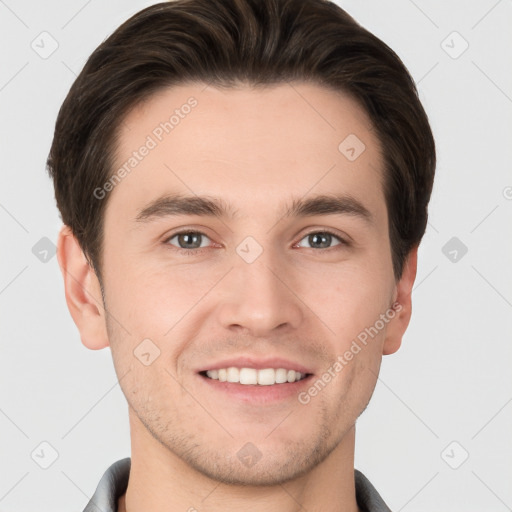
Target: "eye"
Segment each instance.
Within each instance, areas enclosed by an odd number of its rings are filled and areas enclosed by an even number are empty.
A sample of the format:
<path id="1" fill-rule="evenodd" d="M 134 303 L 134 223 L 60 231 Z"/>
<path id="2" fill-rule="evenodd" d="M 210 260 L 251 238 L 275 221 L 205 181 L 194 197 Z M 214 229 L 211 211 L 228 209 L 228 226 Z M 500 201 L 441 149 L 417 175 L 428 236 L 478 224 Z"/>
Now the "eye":
<path id="1" fill-rule="evenodd" d="M 198 231 L 188 230 L 175 233 L 166 239 L 163 243 L 174 247 L 177 251 L 187 255 L 191 255 L 201 253 L 203 249 L 210 247 L 211 240 L 203 233 Z M 328 230 L 323 230 L 319 231 L 314 231 L 308 234 L 304 237 L 294 246 L 316 249 L 330 249 L 339 246 L 349 246 L 349 243 L 338 235 Z M 310 247 L 302 245 L 305 239 Z"/>
<path id="2" fill-rule="evenodd" d="M 169 244 L 174 246 L 178 249 L 186 252 L 190 251 L 199 252 L 196 250 L 208 246 L 208 244 L 203 245 L 204 239 L 209 240 L 209 238 L 203 233 L 196 231 L 182 231 L 173 235 L 165 240 L 164 243 Z M 175 239 L 178 245 L 170 242 Z"/>
<path id="3" fill-rule="evenodd" d="M 305 247 L 301 244 L 302 240 L 306 240 L 310 244 L 310 248 L 317 249 L 328 249 L 332 247 L 333 238 L 339 242 L 333 246 L 342 245 L 348 245 L 348 243 L 339 236 L 329 231 L 314 231 L 305 236 L 297 245 L 301 247 Z"/>

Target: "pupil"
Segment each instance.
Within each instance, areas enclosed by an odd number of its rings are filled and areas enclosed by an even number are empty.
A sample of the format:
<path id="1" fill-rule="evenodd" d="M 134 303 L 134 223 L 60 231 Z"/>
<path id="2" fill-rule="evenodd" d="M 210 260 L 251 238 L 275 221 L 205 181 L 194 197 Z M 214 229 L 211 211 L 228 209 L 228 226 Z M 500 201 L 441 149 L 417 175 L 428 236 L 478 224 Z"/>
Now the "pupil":
<path id="1" fill-rule="evenodd" d="M 180 245 L 183 245 L 192 244 L 197 243 L 199 236 L 197 233 L 183 233 L 185 234 L 180 234 Z M 186 248 L 191 248 L 189 247 L 183 247 Z M 182 243 L 183 240 L 183 244 Z"/>
<path id="2" fill-rule="evenodd" d="M 309 243 L 312 245 L 317 245 L 324 248 L 329 246 L 330 244 L 331 235 L 327 233 L 316 233 L 309 236 Z M 185 233 L 180 235 L 180 245 L 184 245 L 186 246 L 191 244 L 194 245 L 198 244 L 199 234 L 195 233 Z M 189 246 L 184 248 L 190 248 Z"/>
<path id="3" fill-rule="evenodd" d="M 309 236 L 309 241 L 311 245 L 320 244 L 321 247 L 328 247 L 330 241 L 331 235 L 327 233 L 317 233 Z"/>

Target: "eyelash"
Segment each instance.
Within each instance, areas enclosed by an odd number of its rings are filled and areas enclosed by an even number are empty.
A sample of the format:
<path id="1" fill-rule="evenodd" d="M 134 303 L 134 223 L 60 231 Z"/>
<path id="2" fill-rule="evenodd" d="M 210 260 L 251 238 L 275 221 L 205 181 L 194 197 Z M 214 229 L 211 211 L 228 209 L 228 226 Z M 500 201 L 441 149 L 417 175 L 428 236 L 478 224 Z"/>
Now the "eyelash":
<path id="1" fill-rule="evenodd" d="M 168 243 L 170 240 L 181 234 L 190 234 L 201 235 L 210 238 L 204 233 L 199 231 L 189 230 L 183 230 L 174 233 L 168 237 L 163 241 L 164 245 L 171 248 L 175 251 L 186 256 L 191 256 L 203 253 L 205 249 L 209 249 L 209 247 L 205 247 L 193 249 L 186 249 L 174 246 Z M 339 236 L 339 235 L 328 229 L 324 229 L 322 230 L 315 230 L 305 234 L 297 243 L 298 243 L 308 236 L 315 234 L 328 234 L 334 237 L 340 242 L 339 246 L 336 246 L 323 249 L 318 249 L 310 248 L 314 250 L 326 252 L 337 248 L 335 247 L 347 247 L 351 244 L 344 239 Z"/>

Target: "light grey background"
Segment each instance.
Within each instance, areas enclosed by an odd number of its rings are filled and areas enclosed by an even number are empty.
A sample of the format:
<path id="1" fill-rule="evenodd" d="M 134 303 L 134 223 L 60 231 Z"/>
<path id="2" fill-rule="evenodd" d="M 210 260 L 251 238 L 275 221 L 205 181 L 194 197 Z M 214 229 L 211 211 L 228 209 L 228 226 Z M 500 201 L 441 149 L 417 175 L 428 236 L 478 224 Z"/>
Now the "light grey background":
<path id="1" fill-rule="evenodd" d="M 398 53 L 416 80 L 437 141 L 438 165 L 428 230 L 421 247 L 412 321 L 399 353 L 384 358 L 380 378 L 371 404 L 358 423 L 356 466 L 368 476 L 394 511 L 512 511 L 512 342 L 512 171 L 512 1 L 340 0 L 339 4 Z M 0 306 L 0 512 L 82 511 L 107 465 L 130 454 L 127 406 L 116 380 L 109 350 L 90 351 L 83 347 L 64 300 L 63 283 L 56 257 L 45 249 L 56 243 L 60 222 L 45 164 L 57 112 L 74 79 L 95 47 L 131 14 L 155 2 L 131 0 L 47 2 L 0 0 L 0 130 L 1 158 L 0 221 L 1 225 Z M 54 449 L 59 456 L 46 470 L 40 466 L 52 463 Z"/>

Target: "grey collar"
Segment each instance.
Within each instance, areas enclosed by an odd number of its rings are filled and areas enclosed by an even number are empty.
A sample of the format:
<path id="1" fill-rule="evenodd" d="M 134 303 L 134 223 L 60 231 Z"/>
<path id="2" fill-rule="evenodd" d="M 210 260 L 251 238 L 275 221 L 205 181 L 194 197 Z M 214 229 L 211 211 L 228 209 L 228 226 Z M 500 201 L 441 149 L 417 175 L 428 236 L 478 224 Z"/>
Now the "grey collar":
<path id="1" fill-rule="evenodd" d="M 117 512 L 117 500 L 126 492 L 131 464 L 131 460 L 129 457 L 118 461 L 113 464 L 106 470 L 99 483 L 94 494 L 84 510 L 84 512 Z M 391 512 L 391 511 L 368 479 L 359 471 L 355 469 L 355 475 L 356 497 L 359 508 L 364 512 Z"/>

